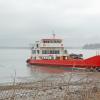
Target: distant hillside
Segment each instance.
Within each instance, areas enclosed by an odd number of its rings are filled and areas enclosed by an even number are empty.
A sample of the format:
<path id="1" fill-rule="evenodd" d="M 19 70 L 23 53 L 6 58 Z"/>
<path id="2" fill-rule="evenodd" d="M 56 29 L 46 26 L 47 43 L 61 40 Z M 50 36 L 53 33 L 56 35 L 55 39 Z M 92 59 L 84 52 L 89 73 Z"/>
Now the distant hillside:
<path id="1" fill-rule="evenodd" d="M 87 44 L 83 46 L 83 49 L 100 49 L 100 43 L 97 43 L 93 44 Z"/>
<path id="2" fill-rule="evenodd" d="M 69 46 L 65 46 L 66 49 L 80 49 L 82 47 L 78 47 L 76 46 L 77 47 Z"/>

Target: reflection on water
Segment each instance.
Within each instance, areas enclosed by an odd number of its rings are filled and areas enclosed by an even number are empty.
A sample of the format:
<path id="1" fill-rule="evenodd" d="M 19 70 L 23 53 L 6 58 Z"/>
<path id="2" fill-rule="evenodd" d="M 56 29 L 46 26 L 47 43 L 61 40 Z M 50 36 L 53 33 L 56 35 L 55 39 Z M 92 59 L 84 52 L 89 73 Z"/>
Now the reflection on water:
<path id="1" fill-rule="evenodd" d="M 58 75 L 63 74 L 67 71 L 63 69 L 65 68 L 59 67 L 60 68 L 48 66 L 39 66 L 31 65 L 27 67 L 30 69 L 30 73 L 33 77 L 34 80 L 40 80 L 50 76 L 53 75 L 60 74 Z"/>
<path id="2" fill-rule="evenodd" d="M 35 72 L 37 72 L 49 74 L 61 74 L 71 72 L 75 72 L 79 70 L 75 69 L 69 67 L 69 68 L 64 67 L 60 66 L 62 67 L 49 66 L 40 66 L 30 65 L 28 66 L 30 69 L 31 74 Z"/>
<path id="3" fill-rule="evenodd" d="M 31 73 L 36 72 L 38 72 L 50 74 L 60 74 L 65 72 L 65 70 L 61 68 L 54 67 L 46 66 L 29 66 L 31 71 Z"/>

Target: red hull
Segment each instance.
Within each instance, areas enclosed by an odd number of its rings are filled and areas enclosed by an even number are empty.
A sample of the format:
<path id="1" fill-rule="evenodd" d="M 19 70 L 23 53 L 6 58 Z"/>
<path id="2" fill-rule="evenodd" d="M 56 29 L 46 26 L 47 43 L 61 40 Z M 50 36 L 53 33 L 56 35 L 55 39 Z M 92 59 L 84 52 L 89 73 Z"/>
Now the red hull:
<path id="1" fill-rule="evenodd" d="M 42 66 L 46 65 L 53 66 L 58 66 L 71 67 L 87 68 L 98 68 L 99 67 L 100 69 L 100 56 L 94 56 L 92 57 L 91 57 L 87 59 L 82 60 L 78 59 L 74 59 L 70 60 L 72 59 L 66 60 L 38 60 L 28 59 L 27 62 L 28 64 L 33 65 L 44 65 Z"/>

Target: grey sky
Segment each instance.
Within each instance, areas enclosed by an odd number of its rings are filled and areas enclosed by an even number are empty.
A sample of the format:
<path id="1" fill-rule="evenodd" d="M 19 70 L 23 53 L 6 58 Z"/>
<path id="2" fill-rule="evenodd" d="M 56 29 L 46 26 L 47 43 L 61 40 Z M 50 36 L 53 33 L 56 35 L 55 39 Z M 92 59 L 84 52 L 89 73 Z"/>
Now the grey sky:
<path id="1" fill-rule="evenodd" d="M 85 44 L 86 43 L 100 42 L 100 4 L 100 0 L 0 0 L 0 46 L 15 46 L 21 45 L 23 46 L 28 45 L 38 39 L 44 36 L 47 36 L 52 34 L 52 30 L 55 30 L 55 33 L 65 39 L 66 46 L 81 46 Z"/>

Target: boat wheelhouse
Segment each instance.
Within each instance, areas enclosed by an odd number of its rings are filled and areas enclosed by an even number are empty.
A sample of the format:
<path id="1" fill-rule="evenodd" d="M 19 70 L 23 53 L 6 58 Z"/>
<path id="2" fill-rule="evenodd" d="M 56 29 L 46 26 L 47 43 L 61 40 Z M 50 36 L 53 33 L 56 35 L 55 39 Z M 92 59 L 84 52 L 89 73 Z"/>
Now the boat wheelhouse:
<path id="1" fill-rule="evenodd" d="M 48 60 L 53 59 L 51 60 L 58 59 L 64 59 L 62 58 L 67 59 L 68 54 L 67 51 L 68 50 L 65 50 L 63 42 L 63 40 L 59 38 L 56 38 L 54 34 L 52 38 L 44 39 L 39 40 L 41 41 L 37 41 L 35 42 L 33 47 L 32 48 L 32 56 L 31 54 L 32 58 L 32 59 L 39 60 L 47 59 Z"/>

